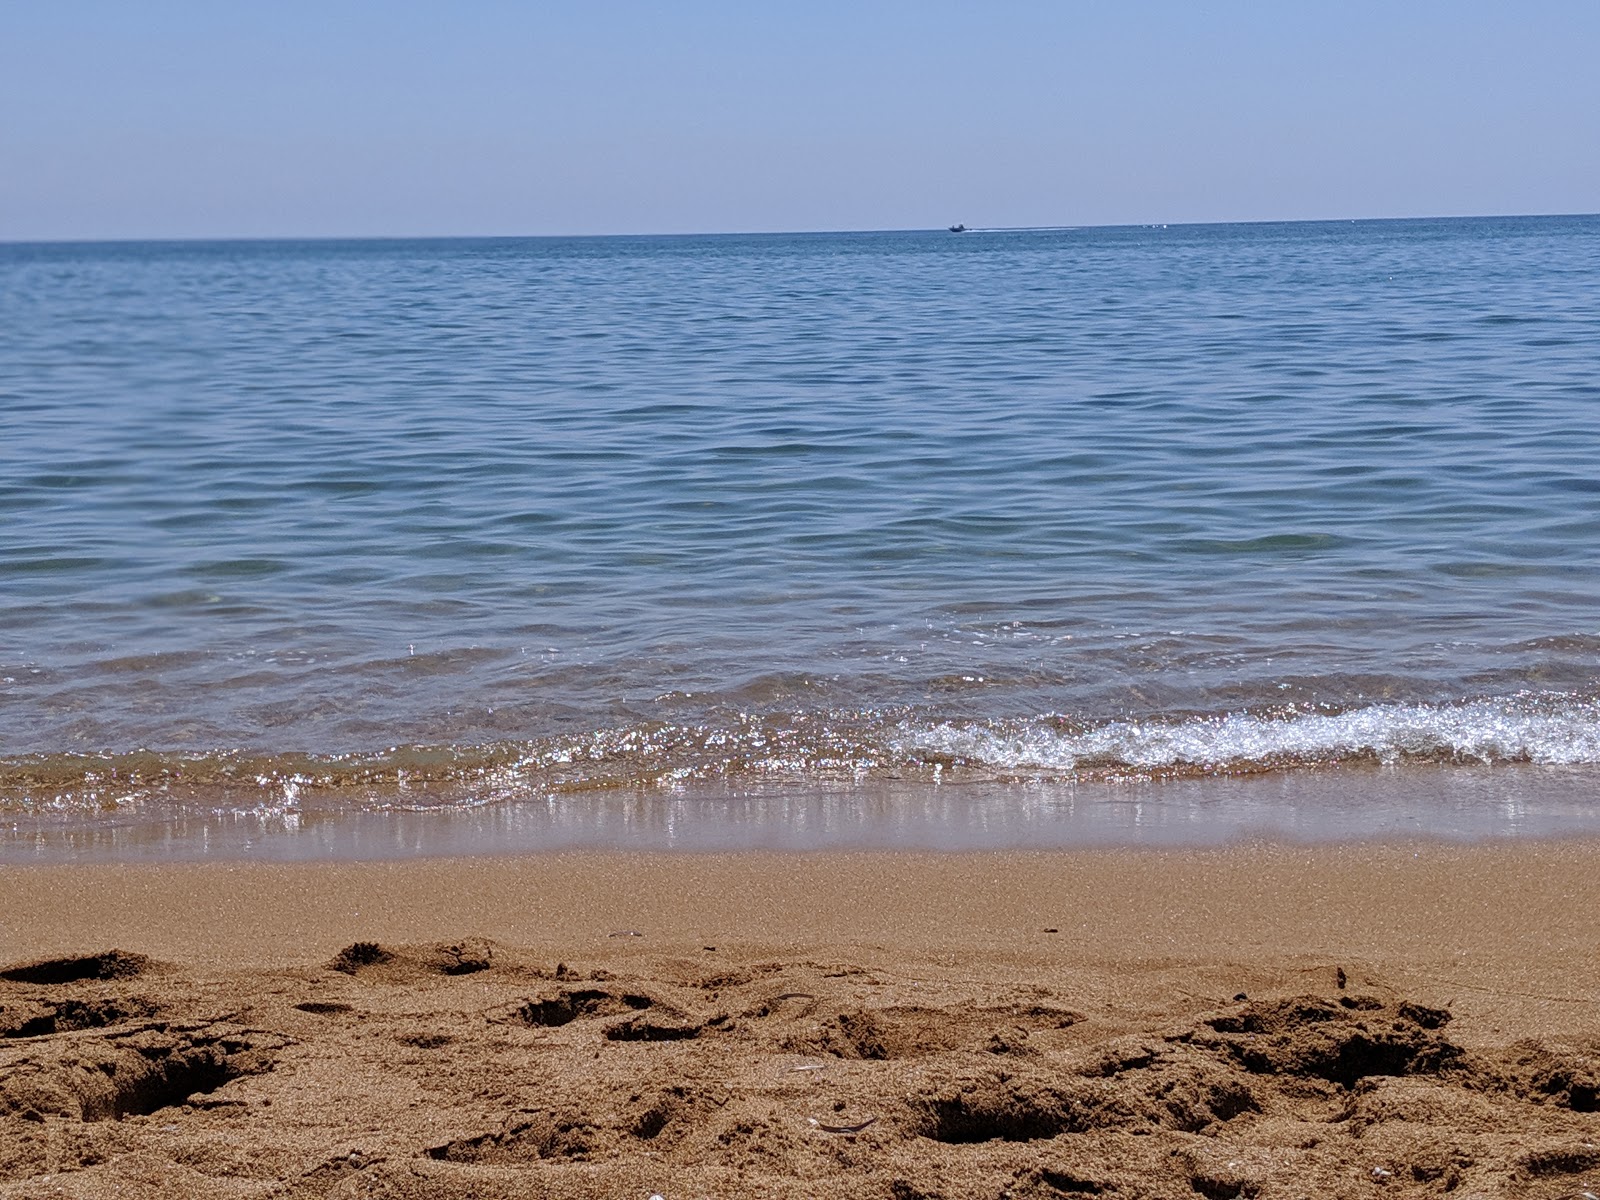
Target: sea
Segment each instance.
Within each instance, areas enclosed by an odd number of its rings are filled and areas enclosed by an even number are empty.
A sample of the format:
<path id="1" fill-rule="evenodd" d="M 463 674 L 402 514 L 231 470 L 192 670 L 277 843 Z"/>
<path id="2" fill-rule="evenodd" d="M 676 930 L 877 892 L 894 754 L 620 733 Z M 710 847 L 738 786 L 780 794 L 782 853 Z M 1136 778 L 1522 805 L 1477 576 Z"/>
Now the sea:
<path id="1" fill-rule="evenodd" d="M 1600 216 L 718 236 L 0 244 L 0 863 L 246 857 L 290 859 L 573 849 L 1017 848 L 1223 844 L 1245 839 L 1490 838 L 1600 833 Z"/>

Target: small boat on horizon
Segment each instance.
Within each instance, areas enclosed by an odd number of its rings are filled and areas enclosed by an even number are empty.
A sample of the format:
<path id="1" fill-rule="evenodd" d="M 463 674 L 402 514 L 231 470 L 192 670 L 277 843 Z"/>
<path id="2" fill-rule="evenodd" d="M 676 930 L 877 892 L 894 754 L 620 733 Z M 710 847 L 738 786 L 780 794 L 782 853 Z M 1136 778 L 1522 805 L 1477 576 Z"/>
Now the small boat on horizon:
<path id="1" fill-rule="evenodd" d="M 948 231 L 952 233 L 962 233 L 967 231 L 967 227 L 963 224 L 959 223 L 948 226 Z"/>

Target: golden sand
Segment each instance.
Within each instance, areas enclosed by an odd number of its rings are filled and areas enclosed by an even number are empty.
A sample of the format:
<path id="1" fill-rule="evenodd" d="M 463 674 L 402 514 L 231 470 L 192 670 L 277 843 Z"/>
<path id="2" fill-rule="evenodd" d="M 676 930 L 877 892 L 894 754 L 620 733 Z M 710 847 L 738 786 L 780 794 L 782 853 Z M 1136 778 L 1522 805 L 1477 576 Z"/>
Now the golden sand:
<path id="1" fill-rule="evenodd" d="M 1576 841 L 1487 845 L 1255 846 L 1187 853 L 574 855 L 282 866 L 235 864 L 0 868 L 0 1195 L 546 1197 L 1168 1197 L 1577 1196 L 1599 1192 L 1600 843 Z"/>

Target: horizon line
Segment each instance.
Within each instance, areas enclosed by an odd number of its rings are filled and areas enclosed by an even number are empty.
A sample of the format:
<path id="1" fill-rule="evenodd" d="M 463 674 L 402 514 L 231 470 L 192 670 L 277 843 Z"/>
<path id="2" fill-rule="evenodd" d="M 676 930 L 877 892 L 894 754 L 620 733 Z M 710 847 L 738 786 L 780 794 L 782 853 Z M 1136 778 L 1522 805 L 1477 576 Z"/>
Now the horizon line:
<path id="1" fill-rule="evenodd" d="M 0 246 L 180 244 L 216 244 L 318 242 L 479 241 L 578 240 L 655 238 L 780 237 L 948 233 L 952 226 L 863 229 L 772 229 L 768 230 L 578 233 L 386 234 L 351 234 L 170 235 L 150 237 L 86 237 L 0 238 Z M 1144 221 L 1075 223 L 1058 225 L 964 226 L 962 233 L 1072 232 L 1081 230 L 1152 229 L 1304 224 L 1364 224 L 1451 220 L 1570 219 L 1600 217 L 1600 212 L 1532 212 L 1528 213 L 1457 213 L 1393 216 Z"/>

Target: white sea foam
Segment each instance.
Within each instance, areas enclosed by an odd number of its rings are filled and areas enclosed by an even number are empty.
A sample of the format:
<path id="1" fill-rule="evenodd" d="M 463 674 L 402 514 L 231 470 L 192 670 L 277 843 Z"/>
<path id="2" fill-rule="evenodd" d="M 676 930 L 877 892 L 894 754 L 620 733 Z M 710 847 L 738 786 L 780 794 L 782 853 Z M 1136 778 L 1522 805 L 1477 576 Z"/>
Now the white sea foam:
<path id="1" fill-rule="evenodd" d="M 1236 713 L 1174 721 L 1115 721 L 1075 730 L 1055 720 L 1020 723 L 905 725 L 897 732 L 897 749 L 909 757 L 935 757 L 1000 770 L 1054 774 L 1093 770 L 1221 770 L 1252 765 L 1328 764 L 1351 759 L 1373 759 L 1386 764 L 1419 761 L 1495 764 L 1523 762 L 1548 765 L 1600 763 L 1600 704 L 1590 700 L 1558 702 L 1517 698 L 1446 705 L 1376 705 L 1334 714 L 1310 713 L 1275 716 Z"/>

